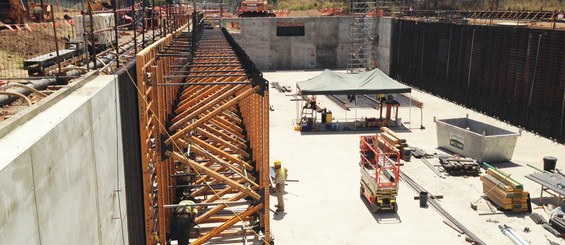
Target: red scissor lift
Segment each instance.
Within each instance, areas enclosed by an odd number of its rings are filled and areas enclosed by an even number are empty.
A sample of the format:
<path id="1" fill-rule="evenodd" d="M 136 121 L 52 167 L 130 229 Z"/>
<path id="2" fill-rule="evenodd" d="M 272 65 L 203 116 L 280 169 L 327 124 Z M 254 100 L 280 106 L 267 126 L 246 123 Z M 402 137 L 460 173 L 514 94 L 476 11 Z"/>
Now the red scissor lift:
<path id="1" fill-rule="evenodd" d="M 371 206 L 371 210 L 374 214 L 379 211 L 391 211 L 396 212 L 398 209 L 396 198 L 398 191 L 398 185 L 400 170 L 400 154 L 398 150 L 390 144 L 381 136 L 379 134 L 372 136 L 360 136 L 360 159 L 361 179 L 360 194 L 368 200 Z"/>

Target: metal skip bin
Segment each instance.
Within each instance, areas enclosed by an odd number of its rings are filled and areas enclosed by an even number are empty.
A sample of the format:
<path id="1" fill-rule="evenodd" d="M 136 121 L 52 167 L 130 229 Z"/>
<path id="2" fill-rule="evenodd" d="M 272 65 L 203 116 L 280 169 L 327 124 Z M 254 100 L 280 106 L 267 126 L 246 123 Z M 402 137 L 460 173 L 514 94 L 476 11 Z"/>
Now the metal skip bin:
<path id="1" fill-rule="evenodd" d="M 473 158 L 480 162 L 498 162 L 509 161 L 512 157 L 513 152 L 516 144 L 517 138 L 520 134 L 516 133 L 484 123 L 469 119 L 467 114 L 467 118 L 439 119 L 433 118 L 436 123 L 438 146 L 460 155 Z"/>

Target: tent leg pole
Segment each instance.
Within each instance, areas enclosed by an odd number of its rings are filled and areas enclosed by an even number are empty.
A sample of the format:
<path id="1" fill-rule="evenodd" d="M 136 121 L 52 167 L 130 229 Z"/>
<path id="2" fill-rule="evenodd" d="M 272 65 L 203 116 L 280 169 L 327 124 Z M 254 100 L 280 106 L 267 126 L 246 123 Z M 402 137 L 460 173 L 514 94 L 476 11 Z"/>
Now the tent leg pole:
<path id="1" fill-rule="evenodd" d="M 357 111 L 357 95 L 355 95 L 355 111 L 354 122 L 353 120 L 354 124 L 354 129 L 356 130 L 357 128 L 356 127 Z"/>
<path id="2" fill-rule="evenodd" d="M 412 93 L 410 92 L 409 113 L 409 129 L 411 129 L 412 122 L 411 120 L 411 116 L 412 100 Z"/>

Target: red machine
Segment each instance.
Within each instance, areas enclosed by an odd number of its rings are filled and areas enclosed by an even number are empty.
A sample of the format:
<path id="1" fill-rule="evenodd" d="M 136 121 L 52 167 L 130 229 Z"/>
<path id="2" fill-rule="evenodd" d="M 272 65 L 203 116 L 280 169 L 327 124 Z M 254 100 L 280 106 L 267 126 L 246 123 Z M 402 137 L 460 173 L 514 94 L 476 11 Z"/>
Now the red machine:
<path id="1" fill-rule="evenodd" d="M 240 7 L 237 11 L 237 16 L 240 17 L 276 17 L 275 13 L 268 8 L 268 1 L 266 0 L 243 0 Z"/>
<path id="2" fill-rule="evenodd" d="M 380 134 L 372 136 L 360 136 L 360 167 L 361 171 L 360 190 L 360 194 L 368 200 L 371 206 L 371 210 L 374 214 L 379 211 L 391 211 L 396 212 L 398 209 L 396 198 L 398 191 L 398 186 L 400 171 L 400 154 L 397 149 L 385 140 Z"/>

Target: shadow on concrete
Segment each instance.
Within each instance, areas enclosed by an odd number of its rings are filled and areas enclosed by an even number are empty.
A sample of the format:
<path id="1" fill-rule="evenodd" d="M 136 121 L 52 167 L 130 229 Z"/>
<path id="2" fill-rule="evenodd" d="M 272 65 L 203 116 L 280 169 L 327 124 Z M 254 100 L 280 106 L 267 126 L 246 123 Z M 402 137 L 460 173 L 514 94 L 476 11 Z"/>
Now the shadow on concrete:
<path id="1" fill-rule="evenodd" d="M 373 214 L 373 216 L 377 222 L 377 223 L 382 224 L 398 224 L 402 223 L 401 219 L 397 213 L 393 212 L 390 212 L 386 213 L 384 212 L 380 212 L 376 214 Z"/>
<path id="2" fill-rule="evenodd" d="M 381 132 L 380 128 L 377 127 L 373 128 L 369 128 L 361 127 L 356 129 L 353 127 L 344 126 L 343 125 L 342 130 L 332 130 L 310 131 L 300 131 L 301 135 L 305 136 L 316 135 L 316 136 L 321 135 L 329 135 L 350 134 L 374 134 L 379 133 Z M 406 133 L 412 132 L 412 130 L 408 128 L 403 124 L 401 126 L 395 127 L 388 127 L 395 132 L 408 132 Z"/>
<path id="3" fill-rule="evenodd" d="M 538 206 L 546 206 L 549 204 L 555 207 L 557 207 L 557 203 L 559 197 L 549 196 L 546 196 L 542 197 L 538 197 L 532 198 L 530 199 L 531 203 L 532 203 Z M 548 193 L 547 195 L 549 195 Z"/>
<path id="4" fill-rule="evenodd" d="M 286 212 L 284 211 L 282 212 L 278 212 L 278 213 L 273 215 L 273 219 L 276 220 L 281 220 L 286 216 Z"/>
<path id="5" fill-rule="evenodd" d="M 488 163 L 490 165 L 494 167 L 502 169 L 506 168 L 521 167 L 523 166 L 511 161 L 506 161 L 504 162 Z M 481 166 L 483 165 L 481 162 Z"/>
<path id="6" fill-rule="evenodd" d="M 372 213 L 371 210 L 371 206 L 367 199 L 362 196 L 360 196 L 360 198 L 365 205 L 367 209 L 367 213 L 368 211 L 373 217 L 377 223 L 382 224 L 397 224 L 402 223 L 400 216 L 395 212 L 389 211 L 391 212 L 382 212 Z"/>

